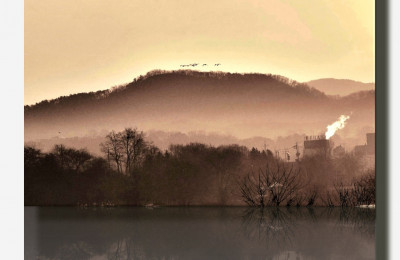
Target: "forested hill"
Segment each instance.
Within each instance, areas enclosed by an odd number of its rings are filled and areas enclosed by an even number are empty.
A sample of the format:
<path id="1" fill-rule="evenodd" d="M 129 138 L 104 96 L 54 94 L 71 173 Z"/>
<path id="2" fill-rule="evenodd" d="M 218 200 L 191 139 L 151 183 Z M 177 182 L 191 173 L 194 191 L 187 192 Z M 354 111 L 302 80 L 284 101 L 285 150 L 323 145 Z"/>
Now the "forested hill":
<path id="1" fill-rule="evenodd" d="M 231 134 L 238 137 L 263 136 L 271 137 L 291 133 L 318 133 L 325 130 L 326 125 L 336 120 L 340 114 L 353 113 L 348 125 L 353 125 L 352 131 L 358 132 L 362 127 L 374 125 L 375 94 L 374 90 L 361 92 L 345 97 L 331 97 L 316 89 L 280 76 L 268 74 L 245 74 L 214 72 L 202 72 L 186 70 L 174 71 L 161 71 L 157 70 L 134 79 L 131 83 L 108 90 L 88 93 L 81 93 L 46 101 L 30 106 L 25 106 L 25 140 L 54 137 L 61 133 L 64 137 L 81 136 L 96 131 L 118 129 L 129 126 L 136 127 L 145 130 L 179 131 L 183 132 L 198 131 L 205 131 Z"/>

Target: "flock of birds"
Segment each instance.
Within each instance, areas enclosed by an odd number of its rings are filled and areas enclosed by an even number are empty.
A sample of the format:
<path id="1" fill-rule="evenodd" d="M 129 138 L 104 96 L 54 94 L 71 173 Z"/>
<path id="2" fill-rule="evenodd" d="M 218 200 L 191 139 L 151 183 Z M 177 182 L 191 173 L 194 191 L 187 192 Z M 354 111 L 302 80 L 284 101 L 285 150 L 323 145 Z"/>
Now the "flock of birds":
<path id="1" fill-rule="evenodd" d="M 195 67 L 199 65 L 198 63 L 194 63 L 192 64 L 184 64 L 179 66 L 182 67 L 189 67 L 190 66 Z M 213 65 L 215 66 L 220 66 L 221 64 L 220 63 L 216 63 L 216 64 Z M 202 66 L 208 66 L 208 64 L 202 64 Z"/>

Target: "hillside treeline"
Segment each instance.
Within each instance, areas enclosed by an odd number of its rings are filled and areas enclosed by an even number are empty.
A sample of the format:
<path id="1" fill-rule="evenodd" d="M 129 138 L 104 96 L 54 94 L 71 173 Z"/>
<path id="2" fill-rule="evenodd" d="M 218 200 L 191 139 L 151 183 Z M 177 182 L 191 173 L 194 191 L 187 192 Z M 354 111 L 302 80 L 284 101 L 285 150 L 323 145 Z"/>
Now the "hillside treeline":
<path id="1" fill-rule="evenodd" d="M 365 127 L 374 127 L 374 119 L 375 95 L 374 91 L 356 94 L 346 97 L 331 97 L 313 88 L 278 75 L 264 74 L 248 74 L 213 72 L 199 72 L 198 71 L 153 71 L 126 84 L 102 91 L 76 94 L 51 100 L 45 100 L 35 105 L 24 107 L 24 130 L 25 141 L 37 141 L 54 137 L 65 138 L 89 135 L 95 131 L 99 132 L 105 129 L 122 129 L 126 126 L 135 125 L 147 131 L 154 130 L 168 132 L 182 132 L 186 133 L 199 131 L 225 133 L 229 130 L 231 135 L 243 138 L 243 132 L 248 136 L 268 136 L 272 138 L 288 135 L 294 132 L 309 133 L 322 131 L 340 115 L 352 112 L 352 116 L 344 136 L 358 135 L 357 144 L 364 142 Z M 302 125 L 299 129 L 299 119 Z"/>
<path id="2" fill-rule="evenodd" d="M 63 104 L 76 105 L 85 102 L 94 102 L 112 96 L 126 95 L 127 94 L 122 92 L 143 86 L 149 85 L 149 81 L 166 80 L 174 80 L 177 78 L 183 78 L 190 77 L 197 80 L 212 79 L 221 80 L 223 77 L 225 81 L 260 81 L 265 80 L 275 81 L 287 87 L 284 89 L 288 92 L 290 88 L 297 90 L 299 93 L 304 92 L 310 95 L 320 97 L 325 97 L 324 93 L 304 83 L 300 83 L 283 76 L 278 75 L 257 73 L 247 74 L 223 72 L 203 72 L 191 70 L 175 70 L 171 71 L 159 70 L 153 70 L 132 80 L 134 81 L 127 84 L 118 85 L 106 90 L 102 90 L 94 92 L 72 94 L 68 96 L 62 96 L 52 100 L 44 100 L 33 105 L 25 105 L 24 109 L 27 114 L 32 110 L 37 109 L 39 110 L 49 108 L 53 109 Z"/>
<path id="3" fill-rule="evenodd" d="M 288 163 L 276 158 L 270 150 L 261 151 L 237 145 L 214 146 L 197 143 L 185 145 L 171 145 L 166 151 L 162 151 L 147 141 L 144 134 L 136 129 L 128 128 L 120 132 L 109 132 L 101 146 L 103 157 L 93 156 L 84 149 L 69 148 L 58 144 L 49 152 L 45 153 L 33 147 L 25 146 L 24 151 L 25 181 L 25 205 L 77 205 L 81 206 L 148 205 L 166 205 L 170 206 L 187 205 L 247 205 L 263 207 L 268 206 L 312 206 L 316 205 L 335 206 L 351 206 L 375 203 L 375 180 L 373 172 L 367 174 L 360 172 L 357 157 L 351 154 L 336 159 L 317 157 L 306 158 L 296 163 Z"/>

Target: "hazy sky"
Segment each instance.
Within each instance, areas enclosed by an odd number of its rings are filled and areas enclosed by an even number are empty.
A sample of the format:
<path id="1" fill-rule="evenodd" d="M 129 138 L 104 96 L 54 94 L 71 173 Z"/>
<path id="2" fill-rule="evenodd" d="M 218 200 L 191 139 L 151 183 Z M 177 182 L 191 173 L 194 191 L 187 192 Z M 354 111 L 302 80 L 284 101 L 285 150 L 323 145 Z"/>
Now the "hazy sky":
<path id="1" fill-rule="evenodd" d="M 207 66 L 196 68 L 202 70 L 219 70 L 233 72 L 257 72 L 279 74 L 300 81 L 329 77 L 351 79 L 367 82 L 374 82 L 375 47 L 374 40 L 374 0 L 274 0 L 246 1 L 228 0 L 224 1 L 158 0 L 132 1 L 87 0 L 81 1 L 25 0 L 25 104 L 32 104 L 39 101 L 73 93 L 95 91 L 131 81 L 137 76 L 154 69 L 180 69 L 179 65 L 191 63 L 210 64 L 221 63 L 221 67 Z"/>

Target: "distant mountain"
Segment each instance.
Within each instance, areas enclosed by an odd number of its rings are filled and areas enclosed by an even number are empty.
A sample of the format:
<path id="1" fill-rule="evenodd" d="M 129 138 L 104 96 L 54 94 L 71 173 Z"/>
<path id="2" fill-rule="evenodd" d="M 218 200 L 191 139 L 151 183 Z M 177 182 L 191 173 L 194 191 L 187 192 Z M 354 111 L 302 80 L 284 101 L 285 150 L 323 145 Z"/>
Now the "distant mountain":
<path id="1" fill-rule="evenodd" d="M 325 78 L 323 79 L 319 79 L 306 82 L 306 84 L 319 90 L 323 92 L 328 95 L 338 95 L 342 96 L 351 94 L 352 93 L 362 91 L 375 90 L 375 83 L 365 83 L 357 81 L 346 79 L 341 79 Z"/>
<path id="2" fill-rule="evenodd" d="M 358 135 L 362 128 L 374 126 L 375 98 L 375 91 L 365 91 L 344 97 L 327 96 L 322 92 L 305 84 L 296 82 L 281 76 L 266 74 L 245 74 L 180 70 L 181 71 L 153 71 L 134 80 L 130 83 L 110 90 L 76 94 L 47 101 L 47 100 L 31 106 L 25 106 L 25 140 L 29 141 L 56 137 L 65 138 L 89 135 L 94 132 L 105 132 L 111 130 L 120 130 L 126 127 L 136 127 L 146 132 L 150 131 L 179 132 L 185 133 L 201 131 L 233 136 L 242 139 L 258 136 L 269 138 L 294 134 L 318 134 L 326 131 L 326 126 L 336 120 L 342 114 L 352 114 L 347 126 L 341 133 L 347 135 Z"/>

